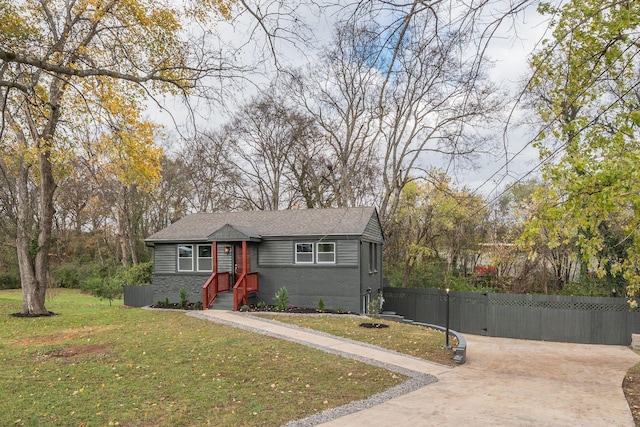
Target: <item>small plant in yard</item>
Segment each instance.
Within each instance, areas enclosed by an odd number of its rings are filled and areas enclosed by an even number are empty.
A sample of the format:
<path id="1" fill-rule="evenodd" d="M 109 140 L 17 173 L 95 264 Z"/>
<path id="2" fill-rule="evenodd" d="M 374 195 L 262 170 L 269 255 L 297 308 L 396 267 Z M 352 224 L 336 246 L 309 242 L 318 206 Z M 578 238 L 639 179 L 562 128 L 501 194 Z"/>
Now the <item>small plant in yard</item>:
<path id="1" fill-rule="evenodd" d="M 286 310 L 289 300 L 289 295 L 288 291 L 286 287 L 282 287 L 277 290 L 277 291 L 275 295 L 276 307 L 277 310 L 282 311 Z"/>
<path id="2" fill-rule="evenodd" d="M 182 288 L 179 293 L 180 299 L 180 305 L 182 308 L 186 308 L 188 303 L 187 294 L 185 289 L 183 288 Z"/>
<path id="3" fill-rule="evenodd" d="M 165 297 L 165 300 L 164 305 L 168 307 L 170 305 L 168 297 Z"/>
<path id="4" fill-rule="evenodd" d="M 318 305 L 318 309 L 319 311 L 323 311 L 325 310 L 325 306 L 324 302 L 322 298 L 320 298 L 319 301 Z"/>
<path id="5" fill-rule="evenodd" d="M 194 306 L 194 309 L 197 310 L 202 310 L 203 305 L 201 301 L 197 301 Z"/>
<path id="6" fill-rule="evenodd" d="M 377 298 L 374 299 L 369 302 L 367 307 L 369 316 L 375 318 L 379 318 L 380 315 L 382 311 L 382 308 L 384 301 L 382 294 L 378 294 Z"/>
<path id="7" fill-rule="evenodd" d="M 250 309 L 251 308 L 247 305 L 243 305 L 240 307 L 240 311 L 243 312 L 248 312 Z"/>
<path id="8" fill-rule="evenodd" d="M 110 305 L 112 305 L 112 301 L 117 298 L 122 294 L 123 290 L 123 286 L 119 278 L 116 275 L 115 277 L 98 279 L 93 282 L 93 286 L 90 290 L 91 294 L 99 298 L 108 300 Z"/>
<path id="9" fill-rule="evenodd" d="M 257 303 L 257 308 L 262 310 L 266 308 L 266 303 L 263 301 L 261 301 Z"/>
<path id="10" fill-rule="evenodd" d="M 339 314 L 343 313 L 343 310 L 339 307 L 335 309 L 335 312 Z"/>

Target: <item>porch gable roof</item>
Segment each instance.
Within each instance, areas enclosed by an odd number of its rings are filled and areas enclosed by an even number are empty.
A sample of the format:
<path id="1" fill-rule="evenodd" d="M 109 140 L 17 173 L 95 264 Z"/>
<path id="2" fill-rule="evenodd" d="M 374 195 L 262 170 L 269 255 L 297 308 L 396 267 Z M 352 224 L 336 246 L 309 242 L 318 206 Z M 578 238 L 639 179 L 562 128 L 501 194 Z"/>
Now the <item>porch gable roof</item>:
<path id="1" fill-rule="evenodd" d="M 258 242 L 262 240 L 260 235 L 254 230 L 248 227 L 240 226 L 235 226 L 230 224 L 226 224 L 208 236 L 208 241 L 216 242 L 233 241 L 247 241 Z"/>

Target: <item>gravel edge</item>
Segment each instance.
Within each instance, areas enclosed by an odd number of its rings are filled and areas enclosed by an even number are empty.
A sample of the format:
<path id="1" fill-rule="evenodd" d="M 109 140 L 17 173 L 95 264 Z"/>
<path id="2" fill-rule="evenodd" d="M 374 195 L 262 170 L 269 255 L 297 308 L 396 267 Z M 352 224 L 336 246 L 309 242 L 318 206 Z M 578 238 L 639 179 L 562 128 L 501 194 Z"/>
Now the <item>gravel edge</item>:
<path id="1" fill-rule="evenodd" d="M 199 312 L 185 312 L 189 316 L 218 323 L 224 324 L 245 330 L 297 343 L 326 352 L 386 369 L 409 377 L 407 381 L 375 395 L 315 414 L 305 418 L 287 423 L 283 427 L 301 427 L 314 426 L 375 406 L 433 383 L 437 382 L 437 378 L 432 375 L 426 374 L 402 367 L 381 362 L 364 357 L 307 342 L 283 335 L 247 326 L 233 322 L 210 317 Z M 398 354 L 400 353 L 369 344 L 356 341 L 297 326 L 284 323 L 269 319 L 259 318 L 263 322 L 281 325 L 285 325 L 290 328 L 303 330 L 321 336 L 329 336 L 335 339 Z M 413 356 L 401 354 L 408 358 L 425 361 Z M 251 314 L 237 313 L 244 316 L 252 316 Z M 446 365 L 435 364 L 441 367 Z"/>

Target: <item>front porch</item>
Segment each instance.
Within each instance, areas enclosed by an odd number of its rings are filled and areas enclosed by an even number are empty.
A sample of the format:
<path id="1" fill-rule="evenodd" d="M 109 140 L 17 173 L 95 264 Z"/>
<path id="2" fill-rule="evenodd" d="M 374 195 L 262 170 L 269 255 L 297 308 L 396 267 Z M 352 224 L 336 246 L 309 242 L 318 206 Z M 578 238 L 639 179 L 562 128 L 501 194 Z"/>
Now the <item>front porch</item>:
<path id="1" fill-rule="evenodd" d="M 240 230 L 228 224 L 211 234 L 213 259 L 212 274 L 203 286 L 202 293 L 203 309 L 210 309 L 220 296 L 230 292 L 233 296 L 231 310 L 238 311 L 241 306 L 249 304 L 249 295 L 258 292 L 258 273 L 251 270 L 249 251 L 249 242 L 260 242 L 260 237 L 246 230 Z M 226 267 L 229 271 L 220 271 L 220 253 L 232 260 L 231 265 Z M 229 304 L 222 304 L 226 310 Z"/>

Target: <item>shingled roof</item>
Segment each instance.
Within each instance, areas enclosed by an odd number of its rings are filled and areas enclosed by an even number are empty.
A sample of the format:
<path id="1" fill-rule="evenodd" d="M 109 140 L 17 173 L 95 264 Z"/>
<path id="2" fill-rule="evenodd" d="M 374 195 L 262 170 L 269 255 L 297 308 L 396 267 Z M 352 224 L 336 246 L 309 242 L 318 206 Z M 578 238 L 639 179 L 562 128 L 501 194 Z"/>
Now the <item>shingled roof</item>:
<path id="1" fill-rule="evenodd" d="M 198 213 L 189 215 L 170 225 L 164 229 L 148 237 L 145 241 L 149 243 L 160 242 L 199 241 L 209 241 L 209 237 L 215 232 L 226 225 L 230 225 L 239 230 L 250 230 L 254 237 L 264 237 L 353 235 L 358 236 L 363 234 L 371 218 L 375 215 L 377 220 L 377 210 L 373 207 L 359 207 L 357 208 L 311 209 L 270 211 L 249 211 L 214 213 Z"/>

